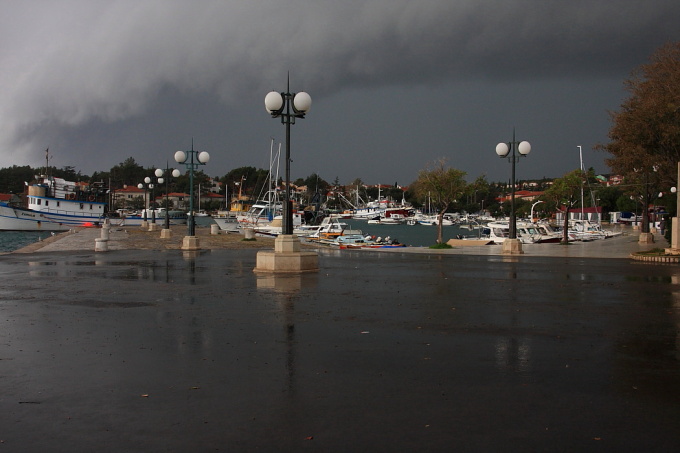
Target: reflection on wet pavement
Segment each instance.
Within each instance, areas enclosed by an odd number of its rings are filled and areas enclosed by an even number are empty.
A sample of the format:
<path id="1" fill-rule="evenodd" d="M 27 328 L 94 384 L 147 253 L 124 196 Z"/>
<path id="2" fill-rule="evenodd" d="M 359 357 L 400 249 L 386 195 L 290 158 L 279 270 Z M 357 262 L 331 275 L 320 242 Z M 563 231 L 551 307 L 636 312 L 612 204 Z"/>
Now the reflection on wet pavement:
<path id="1" fill-rule="evenodd" d="M 680 444 L 676 423 L 680 418 L 680 273 L 673 266 L 645 266 L 622 260 L 447 255 L 443 256 L 350 253 L 321 255 L 319 274 L 288 275 L 254 274 L 255 251 L 223 250 L 186 255 L 178 251 L 142 253 L 132 251 L 101 254 L 3 256 L 0 311 L 0 376 L 4 391 L 0 404 L 0 425 L 14 428 L 1 436 L 9 450 L 49 451 L 46 439 L 66 450 L 78 452 L 85 432 L 92 445 L 108 445 L 116 451 L 199 451 L 230 447 L 235 450 L 303 451 L 311 436 L 318 451 L 366 450 L 395 451 L 504 450 L 510 441 L 517 450 L 625 450 L 677 450 Z M 39 401 L 37 411 L 20 401 Z"/>

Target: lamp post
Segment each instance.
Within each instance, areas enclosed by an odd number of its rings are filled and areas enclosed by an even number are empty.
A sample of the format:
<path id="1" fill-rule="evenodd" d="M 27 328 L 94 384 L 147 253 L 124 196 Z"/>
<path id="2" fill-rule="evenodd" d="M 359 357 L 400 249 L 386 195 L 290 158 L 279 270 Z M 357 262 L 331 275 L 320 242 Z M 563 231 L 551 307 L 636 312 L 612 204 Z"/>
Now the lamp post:
<path id="1" fill-rule="evenodd" d="M 182 173 L 177 169 L 170 169 L 166 161 L 166 169 L 156 169 L 155 174 L 158 178 L 159 185 L 165 182 L 165 217 L 164 230 L 170 230 L 169 211 L 169 182 L 170 176 L 177 178 Z M 167 176 L 164 178 L 165 174 Z"/>
<path id="2" fill-rule="evenodd" d="M 282 234 L 287 235 L 293 235 L 293 221 L 292 202 L 290 194 L 290 125 L 295 123 L 296 118 L 304 118 L 306 113 L 311 106 L 311 97 L 306 92 L 290 93 L 289 80 L 286 92 L 280 93 L 273 91 L 267 94 L 265 98 L 265 104 L 266 110 L 270 113 L 273 118 L 281 117 L 281 122 L 285 125 L 286 131 L 286 145 L 285 168 L 286 188 L 285 192 Z"/>
<path id="3" fill-rule="evenodd" d="M 534 221 L 534 215 L 533 217 L 534 207 L 538 204 L 543 203 L 542 199 L 532 204 L 531 209 L 531 213 L 530 217 L 532 222 Z"/>
<path id="4" fill-rule="evenodd" d="M 503 158 L 507 157 L 511 164 L 511 213 L 509 225 L 509 238 L 504 241 L 503 253 L 522 253 L 521 242 L 517 240 L 516 231 L 515 196 L 515 166 L 520 156 L 525 156 L 529 154 L 531 150 L 531 146 L 529 142 L 525 141 L 518 142 L 515 138 L 515 132 L 513 128 L 513 137 L 511 142 L 507 143 L 500 142 L 496 147 L 496 152 L 499 157 Z M 505 243 L 509 243 L 506 249 Z"/>
<path id="5" fill-rule="evenodd" d="M 187 221 L 188 225 L 188 237 L 195 237 L 195 230 L 193 196 L 194 187 L 193 186 L 194 171 L 198 168 L 199 165 L 205 165 L 210 159 L 209 153 L 205 152 L 200 152 L 193 149 L 193 138 L 191 150 L 187 151 L 178 151 L 174 154 L 174 158 L 177 162 L 186 166 L 189 171 L 190 179 L 190 207 Z"/>
<path id="6" fill-rule="evenodd" d="M 318 253 L 300 250 L 300 240 L 293 233 L 293 219 L 292 204 L 290 192 L 290 125 L 295 123 L 295 118 L 304 118 L 311 105 L 311 97 L 306 92 L 290 93 L 290 85 L 288 79 L 287 91 L 282 93 L 274 91 L 268 93 L 265 98 L 265 106 L 268 113 L 274 118 L 281 117 L 281 121 L 286 127 L 286 142 L 285 171 L 286 185 L 282 229 L 282 233 L 275 238 L 274 251 L 262 250 L 258 252 L 255 272 L 318 272 Z"/>
<path id="7" fill-rule="evenodd" d="M 159 184 L 163 184 L 164 180 L 165 181 L 163 177 L 164 173 L 163 169 L 157 168 L 154 173 L 157 178 L 158 185 Z M 167 208 L 165 218 L 167 223 L 168 219 L 167 212 Z M 154 225 L 155 223 L 155 208 L 153 213 L 154 219 Z M 167 181 L 166 183 L 166 200 L 167 198 Z"/>
<path id="8" fill-rule="evenodd" d="M 143 219 L 142 224 L 142 228 L 148 227 L 148 221 L 147 223 L 148 215 L 148 209 L 150 205 L 150 199 L 148 196 L 148 191 L 154 188 L 154 186 L 150 177 L 145 177 L 143 183 L 140 183 L 136 186 L 140 189 L 144 189 L 145 193 L 144 194 L 144 208 L 142 218 Z M 153 215 L 153 219 L 152 223 L 156 224 L 155 223 L 155 210 L 152 215 Z"/>

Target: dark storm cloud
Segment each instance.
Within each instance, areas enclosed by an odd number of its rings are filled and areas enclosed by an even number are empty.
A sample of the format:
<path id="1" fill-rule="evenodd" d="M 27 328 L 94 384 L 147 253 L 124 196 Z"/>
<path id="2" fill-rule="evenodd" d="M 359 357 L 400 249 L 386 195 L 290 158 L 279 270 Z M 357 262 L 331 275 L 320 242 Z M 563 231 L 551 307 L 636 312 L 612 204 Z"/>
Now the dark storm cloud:
<path id="1" fill-rule="evenodd" d="M 517 126 L 532 137 L 535 149 L 533 176 L 557 176 L 571 169 L 560 158 L 562 145 L 571 152 L 580 143 L 587 149 L 607 136 L 607 109 L 616 109 L 621 97 L 621 82 L 659 46 L 678 37 L 679 5 L 673 1 L 432 1 L 389 0 L 324 2 L 315 0 L 267 1 L 141 1 L 54 1 L 2 2 L 0 21 L 0 166 L 19 164 L 39 165 L 39 152 L 48 146 L 56 153 L 58 166 L 72 165 L 86 172 L 106 169 L 132 155 L 145 166 L 162 165 L 174 149 L 189 146 L 192 134 L 213 154 L 211 174 L 218 175 L 240 165 L 266 166 L 268 137 L 282 134 L 281 125 L 265 116 L 262 100 L 267 90 L 283 90 L 287 71 L 291 73 L 291 90 L 308 90 L 314 99 L 313 111 L 295 131 L 297 152 L 293 171 L 301 177 L 315 171 L 327 178 L 410 181 L 425 163 L 443 155 L 469 174 L 505 175 L 508 169 L 477 154 L 489 152 Z"/>

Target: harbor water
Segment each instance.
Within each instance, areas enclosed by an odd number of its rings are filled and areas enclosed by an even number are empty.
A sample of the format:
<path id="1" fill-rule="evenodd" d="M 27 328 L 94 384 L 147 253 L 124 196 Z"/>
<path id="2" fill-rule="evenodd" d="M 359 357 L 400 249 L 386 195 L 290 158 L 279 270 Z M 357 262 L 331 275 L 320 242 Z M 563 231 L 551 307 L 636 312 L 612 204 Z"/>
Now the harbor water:
<path id="1" fill-rule="evenodd" d="M 437 226 L 432 226 L 399 224 L 401 225 L 391 225 L 369 224 L 363 220 L 343 220 L 353 229 L 360 230 L 365 234 L 384 238 L 389 237 L 409 246 L 429 246 L 436 243 L 437 235 Z M 0 253 L 13 251 L 50 237 L 51 233 L 46 231 L 38 232 L 4 231 L 0 231 Z M 443 226 L 443 241 L 454 238 L 459 235 L 476 237 L 479 230 L 469 230 L 459 225 Z M 213 220 L 209 217 L 196 217 L 196 226 L 200 228 L 209 227 Z"/>
<path id="2" fill-rule="evenodd" d="M 0 231 L 0 253 L 5 252 L 10 252 L 47 238 L 51 236 L 51 233 L 46 231 L 36 232 L 10 231 Z"/>
<path id="3" fill-rule="evenodd" d="M 364 220 L 341 220 L 348 224 L 350 228 L 360 230 L 365 234 L 377 237 L 387 238 L 388 236 L 392 239 L 409 246 L 430 246 L 436 243 L 437 237 L 437 226 L 397 224 L 398 225 L 369 224 Z M 467 229 L 463 226 L 459 225 L 452 225 L 450 226 L 443 226 L 443 241 L 445 242 L 459 236 L 477 237 L 479 232 L 477 229 Z"/>

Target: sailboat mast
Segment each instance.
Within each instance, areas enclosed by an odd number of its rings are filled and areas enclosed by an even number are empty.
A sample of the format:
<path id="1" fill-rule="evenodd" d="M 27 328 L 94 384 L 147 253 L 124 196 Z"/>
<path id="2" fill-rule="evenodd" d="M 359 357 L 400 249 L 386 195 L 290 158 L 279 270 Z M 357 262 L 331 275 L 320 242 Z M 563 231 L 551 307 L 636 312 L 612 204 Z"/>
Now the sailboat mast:
<path id="1" fill-rule="evenodd" d="M 276 158 L 276 174 L 274 182 L 274 184 L 278 184 L 280 165 L 281 148 L 282 144 L 280 143 L 279 143 Z"/>
<path id="2" fill-rule="evenodd" d="M 270 158 L 269 173 L 269 177 L 267 191 L 268 191 L 267 196 L 268 200 L 270 203 L 272 202 L 271 197 L 271 191 L 273 190 L 272 177 L 273 156 L 273 151 L 274 139 L 272 138 L 270 145 Z"/>
<path id="3" fill-rule="evenodd" d="M 581 220 L 584 220 L 584 183 L 583 178 L 585 178 L 585 173 L 583 164 L 582 151 L 582 146 L 578 144 L 580 159 L 580 168 L 582 172 L 581 191 Z"/>

